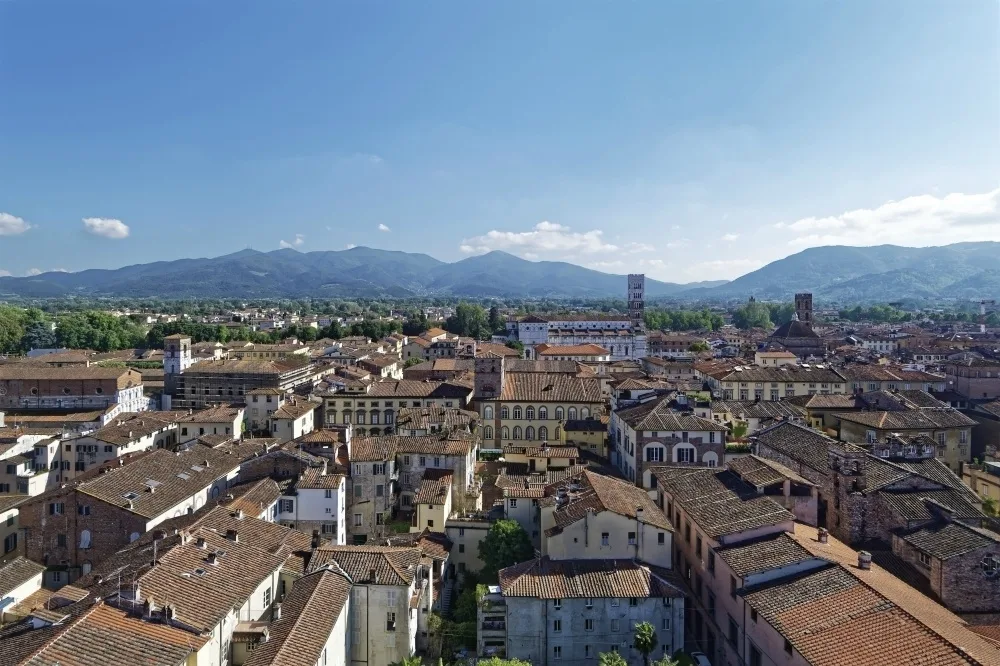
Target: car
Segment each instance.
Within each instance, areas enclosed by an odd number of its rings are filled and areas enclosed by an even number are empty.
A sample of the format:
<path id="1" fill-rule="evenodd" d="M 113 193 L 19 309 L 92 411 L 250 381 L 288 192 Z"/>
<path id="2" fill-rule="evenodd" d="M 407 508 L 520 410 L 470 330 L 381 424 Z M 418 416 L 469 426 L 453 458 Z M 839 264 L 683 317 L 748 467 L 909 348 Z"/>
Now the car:
<path id="1" fill-rule="evenodd" d="M 710 661 L 708 657 L 702 652 L 691 652 L 689 656 L 696 666 L 712 666 Z"/>

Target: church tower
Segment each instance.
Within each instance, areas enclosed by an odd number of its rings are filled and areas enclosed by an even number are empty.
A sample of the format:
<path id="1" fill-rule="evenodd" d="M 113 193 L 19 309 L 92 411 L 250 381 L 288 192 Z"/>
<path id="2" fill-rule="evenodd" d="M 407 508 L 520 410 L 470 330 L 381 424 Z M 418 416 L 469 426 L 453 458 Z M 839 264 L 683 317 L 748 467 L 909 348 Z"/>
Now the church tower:
<path id="1" fill-rule="evenodd" d="M 645 278 L 644 274 L 628 274 L 628 292 L 627 297 L 629 314 L 634 330 L 644 326 L 644 298 Z"/>
<path id="2" fill-rule="evenodd" d="M 163 368 L 164 372 L 164 390 L 161 401 L 161 409 L 166 410 L 171 409 L 173 396 L 177 395 L 182 373 L 193 364 L 190 337 L 182 334 L 175 334 L 164 338 Z"/>
<path id="3" fill-rule="evenodd" d="M 795 296 L 795 309 L 798 321 L 804 324 L 810 330 L 812 330 L 813 320 L 813 306 L 811 293 L 797 293 Z"/>

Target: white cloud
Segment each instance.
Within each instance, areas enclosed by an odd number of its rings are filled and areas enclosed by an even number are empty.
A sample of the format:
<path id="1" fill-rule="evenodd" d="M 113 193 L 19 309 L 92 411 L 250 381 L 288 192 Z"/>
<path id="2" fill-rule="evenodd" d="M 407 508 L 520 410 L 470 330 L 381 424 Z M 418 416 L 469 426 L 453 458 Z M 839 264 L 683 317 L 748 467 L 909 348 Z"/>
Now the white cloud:
<path id="1" fill-rule="evenodd" d="M 66 273 L 70 272 L 67 269 L 63 268 L 55 268 L 50 271 L 51 272 L 55 272 Z"/>
<path id="2" fill-rule="evenodd" d="M 31 268 L 26 272 L 26 276 L 36 276 L 42 274 L 41 270 L 37 268 Z"/>
<path id="3" fill-rule="evenodd" d="M 978 194 L 952 193 L 940 198 L 931 194 L 908 197 L 898 201 L 891 201 L 871 209 L 858 209 L 827 217 L 806 217 L 790 223 L 777 223 L 775 227 L 791 234 L 787 244 L 794 246 L 898 244 L 908 246 L 929 246 L 971 241 L 1000 240 L 1000 187 L 989 192 Z"/>
<path id="4" fill-rule="evenodd" d="M 18 235 L 27 231 L 32 227 L 24 219 L 5 212 L 0 212 L 0 236 L 9 235 Z"/>
<path id="5" fill-rule="evenodd" d="M 627 252 L 632 253 L 638 253 L 651 252 L 655 251 L 655 247 L 647 243 L 631 242 L 625 245 L 623 249 Z"/>
<path id="6" fill-rule="evenodd" d="M 737 240 L 741 235 L 737 233 L 728 233 L 721 236 L 721 240 L 728 242 L 732 242 Z"/>
<path id="7" fill-rule="evenodd" d="M 348 244 L 347 244 L 345 249 L 349 250 L 352 249 L 353 249 L 358 246 L 357 245 L 352 243 Z"/>
<path id="8" fill-rule="evenodd" d="M 536 261 L 539 259 L 539 255 L 535 253 L 531 252 L 525 252 L 522 256 L 526 259 L 532 261 Z"/>
<path id="9" fill-rule="evenodd" d="M 0 269 L 0 277 L 7 277 L 12 275 L 13 274 L 9 271 Z"/>
<path id="10" fill-rule="evenodd" d="M 569 226 L 544 221 L 535 225 L 532 230 L 521 232 L 492 230 L 483 235 L 462 240 L 460 247 L 462 252 L 468 254 L 480 254 L 495 250 L 508 250 L 522 253 L 547 254 L 570 258 L 581 253 L 588 254 L 618 251 L 622 248 L 604 241 L 602 230 L 593 230 L 582 233 L 571 231 Z"/>
<path id="11" fill-rule="evenodd" d="M 88 233 L 110 239 L 123 239 L 129 236 L 130 232 L 130 228 L 119 219 L 93 217 L 82 219 L 85 229 Z"/>
<path id="12" fill-rule="evenodd" d="M 299 247 L 303 245 L 305 241 L 305 236 L 302 234 L 295 234 L 294 240 L 290 242 L 283 240 L 281 240 L 279 244 L 279 248 L 284 249 L 293 248 Z"/>
<path id="13" fill-rule="evenodd" d="M 390 228 L 386 225 L 382 223 L 380 223 L 377 228 L 381 232 L 391 232 Z"/>

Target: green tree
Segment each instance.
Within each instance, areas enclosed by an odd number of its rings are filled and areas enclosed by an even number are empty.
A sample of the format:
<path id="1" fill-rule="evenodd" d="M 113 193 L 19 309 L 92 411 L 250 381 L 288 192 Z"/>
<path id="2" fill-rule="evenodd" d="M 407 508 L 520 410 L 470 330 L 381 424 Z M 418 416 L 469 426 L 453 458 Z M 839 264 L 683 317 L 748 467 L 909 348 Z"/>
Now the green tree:
<path id="1" fill-rule="evenodd" d="M 982 507 L 985 514 L 991 517 L 997 517 L 998 511 L 998 503 L 995 498 L 987 497 L 982 497 Z"/>
<path id="2" fill-rule="evenodd" d="M 692 344 L 688 347 L 688 351 L 693 352 L 705 352 L 709 351 L 709 347 L 707 343 L 703 342 L 697 342 Z"/>
<path id="3" fill-rule="evenodd" d="M 134 321 L 126 317 L 118 317 L 105 312 L 90 310 L 81 312 L 75 312 L 65 316 L 57 324 L 56 336 L 58 344 L 69 348 L 90 349 L 101 352 L 137 347 L 144 345 L 146 341 L 146 334 Z"/>
<path id="4" fill-rule="evenodd" d="M 457 335 L 482 339 L 490 338 L 492 331 L 490 330 L 487 313 L 481 305 L 462 302 L 456 306 L 455 313 L 444 322 L 444 329 Z"/>
<path id="5" fill-rule="evenodd" d="M 402 334 L 409 336 L 418 336 L 430 329 L 429 322 L 425 314 L 421 311 L 415 316 L 410 317 L 403 325 L 402 330 Z"/>
<path id="6" fill-rule="evenodd" d="M 396 662 L 393 662 L 391 666 L 422 666 L 422 661 L 421 657 L 415 655 L 408 657 L 404 658 Z"/>
<path id="7" fill-rule="evenodd" d="M 509 519 L 502 519 L 492 524 L 486 536 L 480 543 L 478 548 L 479 556 L 484 563 L 483 576 L 492 582 L 496 580 L 499 570 L 530 559 L 534 557 L 534 549 L 528 535 L 517 521 Z"/>
<path id="8" fill-rule="evenodd" d="M 17 351 L 20 346 L 25 333 L 25 312 L 21 309 L 10 306 L 0 306 L 0 353 L 9 353 Z"/>
<path id="9" fill-rule="evenodd" d="M 650 662 L 649 656 L 656 649 L 658 642 L 656 631 L 652 624 L 648 622 L 643 622 L 635 625 L 634 630 L 634 645 L 636 649 L 642 655 L 645 666 L 649 666 Z"/>
<path id="10" fill-rule="evenodd" d="M 524 347 L 523 343 L 518 340 L 512 340 L 505 343 L 505 346 L 512 349 L 517 350 L 522 357 L 524 353 Z"/>
<path id="11" fill-rule="evenodd" d="M 680 666 L 680 662 L 675 659 L 665 655 L 658 660 L 652 661 L 650 666 Z"/>
<path id="12" fill-rule="evenodd" d="M 770 308 L 765 304 L 756 301 L 752 301 L 733 312 L 732 318 L 735 325 L 740 329 L 761 328 L 768 329 L 772 327 Z"/>
<path id="13" fill-rule="evenodd" d="M 55 347 L 57 343 L 55 335 L 49 323 L 42 321 L 36 321 L 27 325 L 24 336 L 21 343 L 21 348 L 25 351 L 29 351 L 33 349 L 50 349 Z"/>
<path id="14" fill-rule="evenodd" d="M 505 659 L 494 656 L 488 659 L 481 659 L 477 661 L 477 666 L 531 666 L 533 665 L 529 662 L 515 658 Z"/>
<path id="15" fill-rule="evenodd" d="M 599 653 L 598 664 L 600 666 L 628 666 L 627 662 L 618 652 L 611 651 L 607 652 Z"/>
<path id="16" fill-rule="evenodd" d="M 491 333 L 502 333 L 506 331 L 506 323 L 497 305 L 492 305 L 489 311 L 488 323 Z"/>
<path id="17" fill-rule="evenodd" d="M 409 368 L 415 365 L 422 363 L 423 359 L 419 357 L 412 357 L 404 363 L 404 369 Z"/>

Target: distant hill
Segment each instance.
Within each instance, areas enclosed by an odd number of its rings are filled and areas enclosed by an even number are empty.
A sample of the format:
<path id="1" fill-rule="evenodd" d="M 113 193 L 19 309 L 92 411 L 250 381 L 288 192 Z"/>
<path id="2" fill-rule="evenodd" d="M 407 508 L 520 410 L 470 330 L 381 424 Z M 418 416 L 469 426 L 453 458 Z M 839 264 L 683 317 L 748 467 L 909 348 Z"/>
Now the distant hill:
<path id="1" fill-rule="evenodd" d="M 626 276 L 606 274 L 564 262 L 532 262 L 498 251 L 452 263 L 443 262 L 423 254 L 358 247 L 347 250 L 302 253 L 289 248 L 266 252 L 247 250 L 215 258 L 191 259 L 135 265 L 112 270 L 87 270 L 75 273 L 51 272 L 32 277 L 0 277 L 0 295 L 40 298 L 74 295 L 183 298 L 324 297 L 401 297 L 438 295 L 477 297 L 626 297 Z M 716 287 L 725 281 L 708 281 L 686 286 L 647 279 L 647 298 L 675 297 L 690 289 Z"/>
<path id="2" fill-rule="evenodd" d="M 720 286 L 687 290 L 680 297 L 696 299 L 744 298 L 750 296 L 768 299 L 787 299 L 797 292 L 812 292 L 817 299 L 840 302 L 886 302 L 910 298 L 927 299 L 954 298 L 961 299 L 1000 298 L 1000 242 L 977 242 L 936 247 L 914 248 L 887 245 L 868 247 L 829 246 L 811 248 L 774 262 Z"/>

